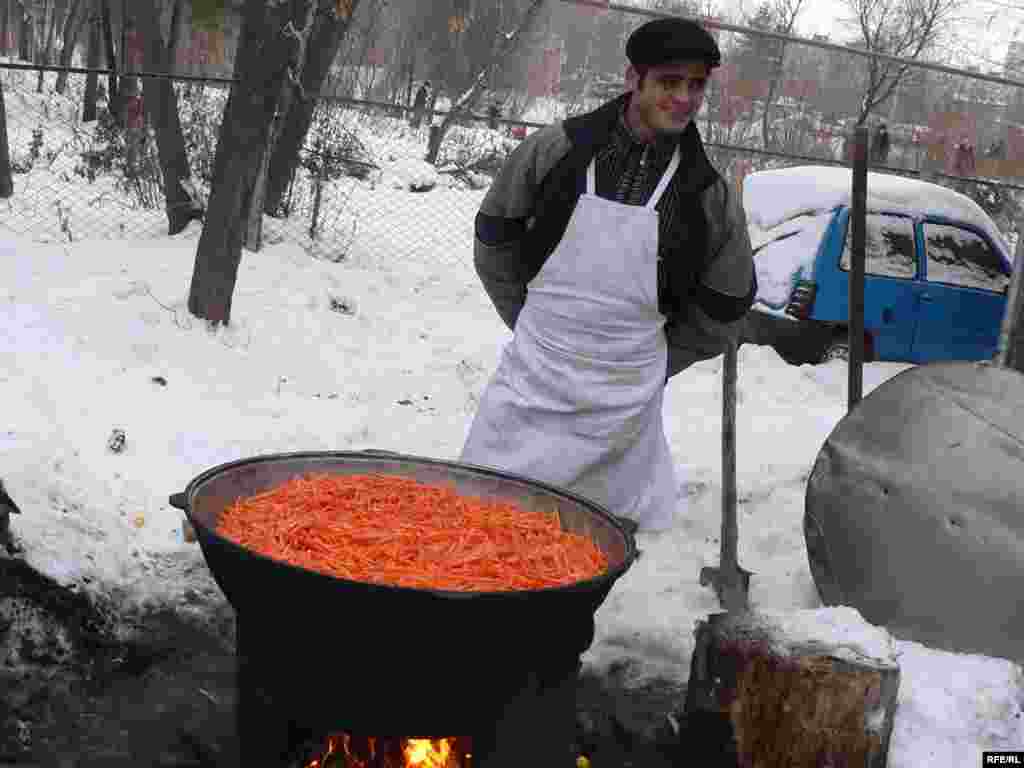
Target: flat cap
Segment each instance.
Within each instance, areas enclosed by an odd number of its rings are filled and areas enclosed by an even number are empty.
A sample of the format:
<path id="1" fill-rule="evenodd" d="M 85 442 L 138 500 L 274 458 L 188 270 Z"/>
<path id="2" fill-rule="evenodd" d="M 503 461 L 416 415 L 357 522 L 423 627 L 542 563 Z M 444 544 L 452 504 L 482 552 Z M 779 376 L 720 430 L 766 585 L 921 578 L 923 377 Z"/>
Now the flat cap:
<path id="1" fill-rule="evenodd" d="M 680 18 L 662 18 L 645 23 L 634 31 L 627 41 L 626 56 L 632 65 L 648 67 L 683 61 L 702 61 L 712 68 L 721 66 L 721 56 L 719 48 L 714 38 L 704 27 L 692 20 Z"/>

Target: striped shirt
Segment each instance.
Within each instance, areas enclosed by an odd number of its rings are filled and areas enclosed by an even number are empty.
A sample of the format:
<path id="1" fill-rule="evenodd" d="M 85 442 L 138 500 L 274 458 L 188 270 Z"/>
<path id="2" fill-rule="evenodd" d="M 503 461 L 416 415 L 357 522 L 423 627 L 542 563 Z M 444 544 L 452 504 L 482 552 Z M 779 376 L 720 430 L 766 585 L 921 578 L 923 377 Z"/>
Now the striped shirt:
<path id="1" fill-rule="evenodd" d="M 645 144 L 635 138 L 626 121 L 624 106 L 611 141 L 596 154 L 597 191 L 600 196 L 630 205 L 643 205 L 647 203 L 663 173 L 667 168 L 678 140 L 675 136 L 657 137 L 653 143 Z M 659 202 L 658 209 L 663 208 Z"/>

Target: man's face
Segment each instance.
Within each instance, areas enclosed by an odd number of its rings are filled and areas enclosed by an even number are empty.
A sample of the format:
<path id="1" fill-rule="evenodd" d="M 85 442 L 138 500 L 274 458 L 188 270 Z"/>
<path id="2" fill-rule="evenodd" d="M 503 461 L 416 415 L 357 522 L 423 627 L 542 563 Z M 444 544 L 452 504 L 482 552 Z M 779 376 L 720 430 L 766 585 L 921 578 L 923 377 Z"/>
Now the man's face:
<path id="1" fill-rule="evenodd" d="M 641 86 L 637 72 L 630 66 L 628 72 L 629 84 L 632 90 L 635 113 L 647 128 L 659 135 L 676 135 L 683 132 L 699 110 L 703 102 L 710 69 L 704 62 L 693 61 L 668 64 L 649 68 Z"/>

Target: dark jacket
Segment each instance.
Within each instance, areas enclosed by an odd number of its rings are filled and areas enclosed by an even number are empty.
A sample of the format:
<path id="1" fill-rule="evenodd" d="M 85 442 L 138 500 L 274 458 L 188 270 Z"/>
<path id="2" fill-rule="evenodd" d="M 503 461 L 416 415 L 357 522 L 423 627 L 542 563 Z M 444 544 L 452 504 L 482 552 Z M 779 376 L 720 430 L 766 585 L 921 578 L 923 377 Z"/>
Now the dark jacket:
<path id="1" fill-rule="evenodd" d="M 696 126 L 692 124 L 678 139 L 683 160 L 659 205 L 659 304 L 666 321 L 669 350 L 668 375 L 674 375 L 693 363 L 722 353 L 726 338 L 736 338 L 757 289 L 745 215 L 736 194 L 708 161 Z M 538 130 L 516 147 L 488 192 L 476 218 L 475 266 L 484 286 L 506 325 L 512 329 L 525 301 L 527 286 L 561 240 L 579 196 L 585 189 L 587 164 L 611 141 L 629 98 L 628 94 L 591 112 Z M 603 178 L 598 164 L 597 193 L 604 196 L 616 186 L 616 179 Z"/>

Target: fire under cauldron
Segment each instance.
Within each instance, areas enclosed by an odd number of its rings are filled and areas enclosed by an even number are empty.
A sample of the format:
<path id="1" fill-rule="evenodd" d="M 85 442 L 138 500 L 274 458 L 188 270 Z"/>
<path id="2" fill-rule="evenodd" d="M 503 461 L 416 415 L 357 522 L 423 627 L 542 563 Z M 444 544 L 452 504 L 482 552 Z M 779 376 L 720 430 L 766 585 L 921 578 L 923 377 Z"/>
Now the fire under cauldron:
<path id="1" fill-rule="evenodd" d="M 256 457 L 214 467 L 192 479 L 184 492 L 171 497 L 171 504 L 183 510 L 194 528 L 209 569 L 235 611 L 237 632 L 237 725 L 240 764 L 287 768 L 310 742 L 335 751 L 350 742 L 353 750 L 415 738 L 442 738 L 453 744 L 471 744 L 472 768 L 563 768 L 569 764 L 575 719 L 575 687 L 582 654 L 594 640 L 594 613 L 637 556 L 634 538 L 615 516 L 592 502 L 561 489 L 491 469 L 382 451 L 296 453 Z M 260 555 L 221 536 L 216 529 L 219 516 L 231 503 L 309 473 L 394 475 L 453 488 L 460 494 L 513 501 L 526 510 L 558 511 L 563 529 L 589 536 L 609 559 L 609 570 L 598 577 L 563 587 L 513 592 L 451 592 L 359 583 L 300 568 Z M 371 762 L 334 762 L 344 768 L 361 768 Z M 399 767 L 445 765 L 411 760 Z M 327 761 L 303 762 L 302 768 L 327 765 Z M 471 764 L 453 761 L 444 768 Z"/>

